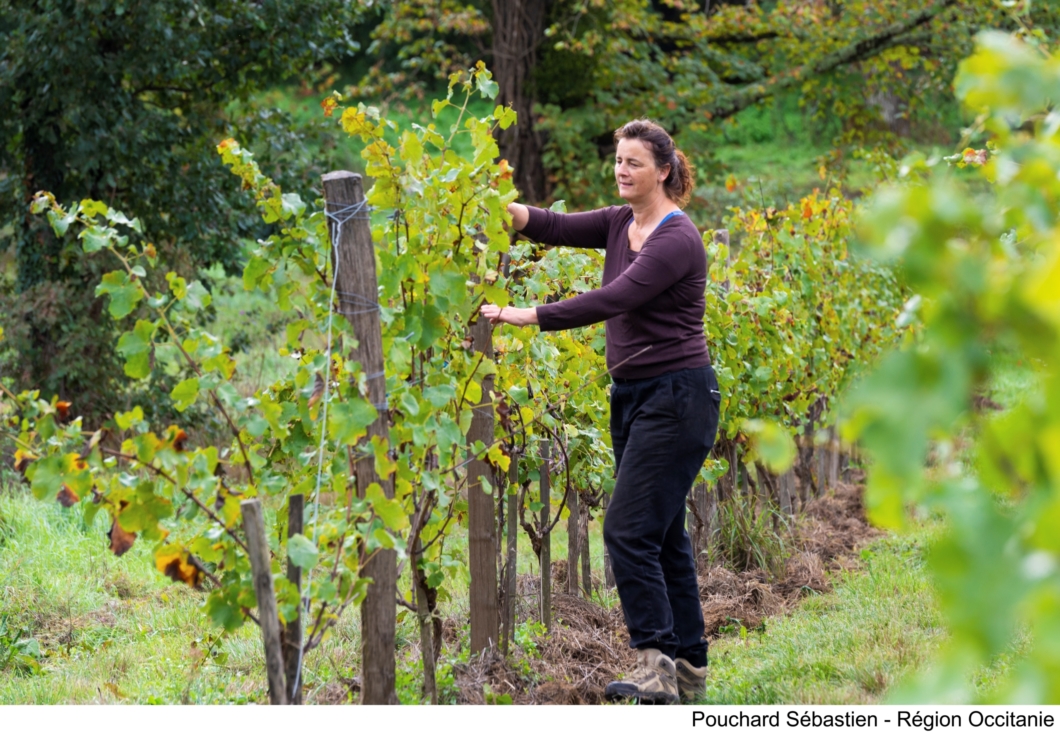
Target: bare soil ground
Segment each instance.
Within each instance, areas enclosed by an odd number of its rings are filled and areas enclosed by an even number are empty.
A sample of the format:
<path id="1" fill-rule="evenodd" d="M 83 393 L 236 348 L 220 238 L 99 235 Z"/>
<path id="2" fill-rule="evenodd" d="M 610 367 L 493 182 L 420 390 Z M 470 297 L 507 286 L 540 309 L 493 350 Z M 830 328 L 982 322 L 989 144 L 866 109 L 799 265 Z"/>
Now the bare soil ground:
<path id="1" fill-rule="evenodd" d="M 865 522 L 861 478 L 851 478 L 854 482 L 842 483 L 833 491 L 808 503 L 795 520 L 792 550 L 782 576 L 771 579 L 765 571 L 758 569 L 736 572 L 719 566 L 700 570 L 699 585 L 708 641 L 737 633 L 741 625 L 752 630 L 770 616 L 783 615 L 809 593 L 830 590 L 828 572 L 855 567 L 858 559 L 852 553 L 869 540 L 882 534 Z M 520 668 L 496 655 L 483 655 L 462 666 L 455 673 L 460 703 L 483 703 L 490 699 L 507 696 L 515 703 L 587 704 L 600 703 L 605 685 L 633 668 L 635 656 L 630 647 L 620 607 L 608 608 L 579 597 L 553 593 L 553 632 L 537 640 L 539 650 L 530 668 Z M 518 611 L 518 619 L 535 618 L 537 583 L 531 575 L 520 580 L 521 601 L 526 610 Z M 563 589 L 566 576 L 565 561 L 553 564 L 554 591 Z"/>

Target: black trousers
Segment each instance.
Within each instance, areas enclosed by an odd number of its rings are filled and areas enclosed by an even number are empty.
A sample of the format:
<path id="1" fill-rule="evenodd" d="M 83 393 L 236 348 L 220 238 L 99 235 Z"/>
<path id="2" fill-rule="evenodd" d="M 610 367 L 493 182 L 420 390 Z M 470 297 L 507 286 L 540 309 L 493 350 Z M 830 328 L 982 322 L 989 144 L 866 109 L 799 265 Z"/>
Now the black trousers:
<path id="1" fill-rule="evenodd" d="M 685 504 L 687 495 L 714 442 L 718 426 L 720 394 L 712 367 L 680 370 L 649 379 L 616 382 L 611 388 L 611 430 L 618 479 L 604 520 L 604 536 L 633 649 L 656 648 L 671 657 L 684 657 L 694 666 L 705 666 L 707 649 L 694 560 L 685 525 Z"/>

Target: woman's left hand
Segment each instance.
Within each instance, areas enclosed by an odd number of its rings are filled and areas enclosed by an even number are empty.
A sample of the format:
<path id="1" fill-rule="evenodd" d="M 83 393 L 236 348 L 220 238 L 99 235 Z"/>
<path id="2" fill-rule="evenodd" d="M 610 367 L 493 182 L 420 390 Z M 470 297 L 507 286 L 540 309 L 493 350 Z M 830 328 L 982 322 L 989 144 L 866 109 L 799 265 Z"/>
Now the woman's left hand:
<path id="1" fill-rule="evenodd" d="M 490 324 L 507 323 L 519 327 L 539 324 L 535 307 L 526 308 L 502 307 L 485 303 L 480 309 L 481 315 L 490 320 Z"/>

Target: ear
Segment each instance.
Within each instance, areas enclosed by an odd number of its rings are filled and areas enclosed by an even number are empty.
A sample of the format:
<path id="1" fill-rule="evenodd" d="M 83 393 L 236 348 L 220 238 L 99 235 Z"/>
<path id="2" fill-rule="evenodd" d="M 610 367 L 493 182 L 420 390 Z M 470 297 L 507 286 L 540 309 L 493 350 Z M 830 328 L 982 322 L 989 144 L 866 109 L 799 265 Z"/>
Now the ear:
<path id="1" fill-rule="evenodd" d="M 660 183 L 665 182 L 669 175 L 671 171 L 671 167 L 668 163 L 664 168 L 660 170 L 660 174 L 659 181 Z"/>

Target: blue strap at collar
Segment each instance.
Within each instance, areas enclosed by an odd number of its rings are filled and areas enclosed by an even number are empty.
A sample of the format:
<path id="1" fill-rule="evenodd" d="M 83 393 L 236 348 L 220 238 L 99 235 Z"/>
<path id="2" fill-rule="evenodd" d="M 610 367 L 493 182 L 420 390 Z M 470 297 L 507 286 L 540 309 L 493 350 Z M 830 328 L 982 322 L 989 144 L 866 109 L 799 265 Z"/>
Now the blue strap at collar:
<path id="1" fill-rule="evenodd" d="M 679 210 L 675 210 L 666 215 L 656 228 L 660 227 L 671 218 L 677 215 L 684 215 L 683 211 Z"/>

